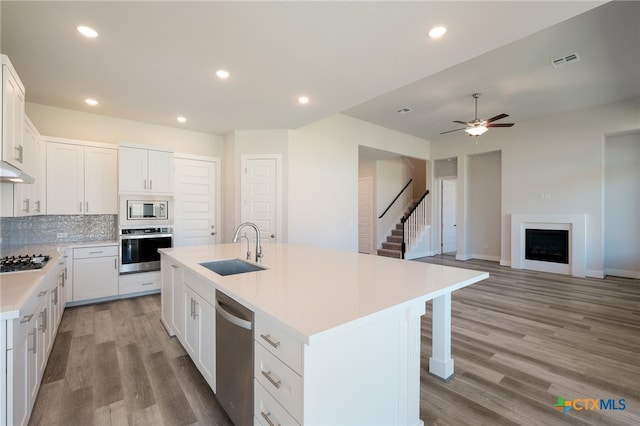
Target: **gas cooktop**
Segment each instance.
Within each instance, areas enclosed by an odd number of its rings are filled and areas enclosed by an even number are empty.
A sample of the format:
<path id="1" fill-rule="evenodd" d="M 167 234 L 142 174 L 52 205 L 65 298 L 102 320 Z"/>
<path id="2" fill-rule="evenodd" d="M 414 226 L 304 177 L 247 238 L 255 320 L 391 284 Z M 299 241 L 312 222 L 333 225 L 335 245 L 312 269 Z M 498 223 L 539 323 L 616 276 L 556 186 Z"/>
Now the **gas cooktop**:
<path id="1" fill-rule="evenodd" d="M 0 273 L 11 272 L 29 271 L 34 270 L 42 269 L 50 259 L 50 256 L 46 255 L 37 255 L 25 255 L 7 256 L 0 258 Z"/>

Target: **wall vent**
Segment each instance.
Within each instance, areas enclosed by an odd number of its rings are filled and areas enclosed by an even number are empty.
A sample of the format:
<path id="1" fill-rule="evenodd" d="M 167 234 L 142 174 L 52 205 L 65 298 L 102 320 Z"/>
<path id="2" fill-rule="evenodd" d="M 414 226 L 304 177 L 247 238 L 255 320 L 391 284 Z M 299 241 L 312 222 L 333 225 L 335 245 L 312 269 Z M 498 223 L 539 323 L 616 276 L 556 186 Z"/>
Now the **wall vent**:
<path id="1" fill-rule="evenodd" d="M 396 113 L 401 114 L 406 114 L 414 111 L 413 110 L 413 109 L 406 107 L 396 110 Z"/>
<path id="2" fill-rule="evenodd" d="M 581 61 L 581 56 L 577 53 L 574 53 L 555 59 L 552 60 L 551 63 L 554 68 L 558 68 L 566 65 L 572 63 Z"/>

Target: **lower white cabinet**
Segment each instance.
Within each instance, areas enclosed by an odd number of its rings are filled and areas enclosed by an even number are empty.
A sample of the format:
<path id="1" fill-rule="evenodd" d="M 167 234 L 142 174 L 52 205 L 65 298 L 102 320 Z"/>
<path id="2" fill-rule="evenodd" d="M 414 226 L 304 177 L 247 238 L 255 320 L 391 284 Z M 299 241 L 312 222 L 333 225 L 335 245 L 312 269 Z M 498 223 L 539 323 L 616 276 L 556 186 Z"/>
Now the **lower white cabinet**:
<path id="1" fill-rule="evenodd" d="M 123 295 L 146 292 L 158 290 L 161 288 L 161 276 L 160 271 L 137 273 L 121 275 L 119 277 L 119 294 Z"/>
<path id="2" fill-rule="evenodd" d="M 34 404 L 62 314 L 64 307 L 60 294 L 64 270 L 56 265 L 47 274 L 22 307 L 18 318 L 0 321 L 0 380 L 3 384 L 0 394 L 0 424 L 15 425 L 27 425 Z"/>
<path id="3" fill-rule="evenodd" d="M 76 248 L 73 249 L 73 282 L 72 301 L 76 302 L 79 301 L 99 298 L 117 296 L 118 292 L 119 271 L 118 268 L 118 245 L 110 245 L 108 246 L 99 246 Z"/>
<path id="4" fill-rule="evenodd" d="M 189 276 L 184 286 L 184 300 L 185 324 L 184 335 L 182 343 L 203 376 L 215 393 L 216 389 L 215 373 L 216 369 L 215 336 L 215 307 L 192 289 L 189 285 L 189 281 L 193 283 L 194 278 Z"/>

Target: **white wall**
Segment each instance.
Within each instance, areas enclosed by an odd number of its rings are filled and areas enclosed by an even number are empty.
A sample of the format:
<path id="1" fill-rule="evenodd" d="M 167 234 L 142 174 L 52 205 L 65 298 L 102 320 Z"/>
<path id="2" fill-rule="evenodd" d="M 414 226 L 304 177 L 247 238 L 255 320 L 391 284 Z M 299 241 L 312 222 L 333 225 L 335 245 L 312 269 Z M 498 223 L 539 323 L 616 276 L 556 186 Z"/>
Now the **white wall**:
<path id="1" fill-rule="evenodd" d="M 468 213 L 465 223 L 468 227 L 470 237 L 468 249 L 472 258 L 499 261 L 501 253 L 501 155 L 499 151 L 490 153 L 480 154 L 469 157 L 468 168 L 468 189 L 467 193 Z"/>
<path id="2" fill-rule="evenodd" d="M 422 159 L 428 159 L 429 145 L 427 141 L 397 132 L 340 114 L 337 114 L 291 132 L 289 151 L 289 241 L 293 243 L 304 243 L 357 252 L 358 188 L 358 144 Z"/>
<path id="3" fill-rule="evenodd" d="M 79 111 L 60 108 L 32 103 L 26 103 L 26 113 L 37 129 L 42 135 L 115 144 L 122 142 L 128 142 L 165 147 L 181 153 L 219 157 L 223 157 L 224 151 L 224 140 L 222 136 L 173 128 Z"/>
<path id="4" fill-rule="evenodd" d="M 476 139 L 455 133 L 444 136 L 431 143 L 431 158 L 436 159 L 458 156 L 458 176 L 465 175 L 462 168 L 467 167 L 461 159 L 466 155 L 494 151 L 502 151 L 502 201 L 501 263 L 510 265 L 510 214 L 515 213 L 587 213 L 587 276 L 601 276 L 603 272 L 603 146 L 605 135 L 640 128 L 640 97 L 631 100 L 575 111 L 565 114 L 528 121 L 520 121 L 513 117 L 517 125 L 508 129 L 492 129 L 484 135 Z M 458 186 L 467 184 L 467 180 L 462 176 Z"/>

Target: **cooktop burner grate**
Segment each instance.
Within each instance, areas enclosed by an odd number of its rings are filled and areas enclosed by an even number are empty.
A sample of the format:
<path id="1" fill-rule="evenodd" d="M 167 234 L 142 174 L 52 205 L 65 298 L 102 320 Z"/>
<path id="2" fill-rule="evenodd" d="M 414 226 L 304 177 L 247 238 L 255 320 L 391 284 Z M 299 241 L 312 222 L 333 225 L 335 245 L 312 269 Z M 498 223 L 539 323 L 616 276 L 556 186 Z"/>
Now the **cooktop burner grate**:
<path id="1" fill-rule="evenodd" d="M 7 256 L 0 258 L 0 273 L 11 272 L 28 271 L 42 269 L 50 259 L 50 256 L 46 255 L 37 255 L 25 255 Z"/>

